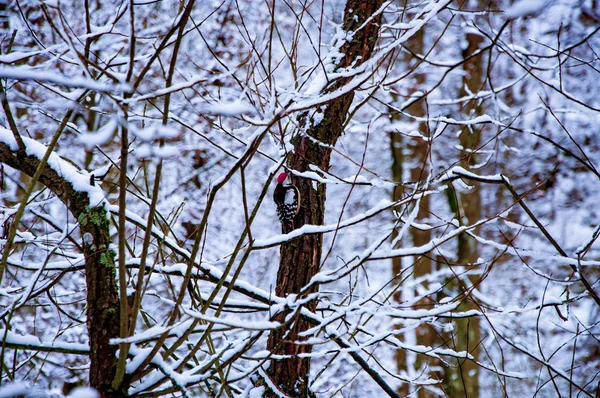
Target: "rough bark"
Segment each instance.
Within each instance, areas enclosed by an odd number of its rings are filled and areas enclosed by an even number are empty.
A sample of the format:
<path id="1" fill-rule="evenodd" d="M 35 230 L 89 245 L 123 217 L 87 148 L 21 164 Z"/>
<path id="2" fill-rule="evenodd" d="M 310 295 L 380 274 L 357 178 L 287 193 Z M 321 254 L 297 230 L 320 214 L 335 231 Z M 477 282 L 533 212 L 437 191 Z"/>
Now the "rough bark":
<path id="1" fill-rule="evenodd" d="M 46 165 L 39 181 L 61 199 L 79 223 L 82 237 L 84 237 L 82 245 L 85 259 L 87 294 L 87 321 L 90 349 L 90 385 L 107 397 L 117 397 L 126 396 L 126 387 L 115 389 L 111 386 L 116 370 L 116 355 L 117 346 L 109 344 L 109 340 L 119 336 L 119 303 L 115 273 L 114 259 L 115 253 L 110 248 L 109 222 L 104 207 L 90 207 L 89 199 L 86 193 L 76 191 L 67 180 L 63 178 L 54 170 Z M 35 173 L 40 160 L 33 156 L 28 156 L 19 151 L 13 151 L 6 145 L 0 143 L 0 162 L 31 176 Z"/>
<path id="2" fill-rule="evenodd" d="M 333 100 L 322 107 L 323 116 L 320 122 L 314 124 L 306 115 L 300 116 L 307 129 L 293 140 L 294 151 L 288 159 L 288 167 L 294 170 L 307 171 L 311 163 L 326 171 L 330 168 L 331 146 L 335 145 L 341 134 L 354 94 L 350 92 Z M 267 374 L 280 391 L 291 397 L 305 397 L 310 395 L 309 386 L 310 358 L 300 358 L 298 355 L 311 353 L 312 345 L 295 343 L 306 339 L 299 337 L 299 333 L 312 327 L 308 322 L 297 317 L 290 322 L 289 327 L 274 331 L 269 335 L 268 348 L 273 354 L 291 356 L 282 360 L 273 360 Z M 322 251 L 322 235 L 308 235 L 281 246 L 280 253 L 280 264 L 277 279 L 276 294 L 281 297 L 302 292 L 304 295 L 314 292 L 315 288 L 305 291 L 301 290 L 319 270 Z M 298 188 L 302 198 L 302 204 L 295 221 L 296 229 L 306 224 L 322 225 L 324 221 L 326 190 L 325 185 L 319 184 L 313 189 L 313 181 L 294 177 L 292 181 Z M 354 64 L 359 65 L 370 58 L 378 36 L 381 13 L 354 35 L 351 41 L 345 44 L 341 50 L 344 55 L 339 64 L 340 69 Z M 384 0 L 367 1 L 361 0 L 348 0 L 346 4 L 343 25 L 345 31 L 354 31 L 378 10 Z M 347 83 L 349 79 L 341 79 L 331 84 L 327 91 L 331 92 Z M 315 310 L 316 302 L 312 301 L 306 305 L 311 310 Z M 287 314 L 280 314 L 276 319 L 283 322 Z"/>

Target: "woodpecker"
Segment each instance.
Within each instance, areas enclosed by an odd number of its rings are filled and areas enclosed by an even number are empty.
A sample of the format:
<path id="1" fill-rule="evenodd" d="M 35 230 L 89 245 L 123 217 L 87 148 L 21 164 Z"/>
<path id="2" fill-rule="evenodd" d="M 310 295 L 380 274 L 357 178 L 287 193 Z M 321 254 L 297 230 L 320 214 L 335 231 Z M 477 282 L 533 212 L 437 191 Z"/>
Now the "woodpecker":
<path id="1" fill-rule="evenodd" d="M 295 229 L 294 222 L 295 217 L 300 208 L 301 200 L 299 190 L 289 180 L 287 172 L 282 172 L 276 177 L 277 184 L 273 195 L 273 199 L 277 207 L 277 213 L 282 225 L 282 233 L 288 233 Z"/>

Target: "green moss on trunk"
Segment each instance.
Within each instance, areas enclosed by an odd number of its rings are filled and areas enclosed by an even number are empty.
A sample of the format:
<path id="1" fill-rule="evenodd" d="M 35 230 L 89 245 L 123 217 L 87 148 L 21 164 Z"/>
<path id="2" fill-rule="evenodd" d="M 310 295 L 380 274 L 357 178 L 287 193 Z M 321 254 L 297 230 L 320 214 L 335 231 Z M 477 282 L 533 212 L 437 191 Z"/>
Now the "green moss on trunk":
<path id="1" fill-rule="evenodd" d="M 116 271 L 114 263 L 115 253 L 110 247 L 111 241 L 109 228 L 110 223 L 106 210 L 103 206 L 91 207 L 87 193 L 74 190 L 73 186 L 46 164 L 38 181 L 59 197 L 78 221 L 83 239 L 83 252 L 85 259 L 85 269 L 87 292 L 87 325 L 89 334 L 90 354 L 90 384 L 104 396 L 117 398 L 127 396 L 127 382 L 115 390 L 111 385 L 116 371 L 116 356 L 117 346 L 111 345 L 109 340 L 119 337 L 119 300 L 116 279 Z M 34 175 L 39 163 L 38 158 L 13 151 L 7 145 L 0 143 L 0 161 L 30 176 Z"/>

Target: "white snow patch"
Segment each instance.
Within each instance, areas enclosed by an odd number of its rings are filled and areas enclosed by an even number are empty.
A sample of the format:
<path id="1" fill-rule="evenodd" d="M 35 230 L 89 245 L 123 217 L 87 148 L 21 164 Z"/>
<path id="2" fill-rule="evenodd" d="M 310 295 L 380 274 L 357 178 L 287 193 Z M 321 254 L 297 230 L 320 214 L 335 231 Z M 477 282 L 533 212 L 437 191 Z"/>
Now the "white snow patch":
<path id="1" fill-rule="evenodd" d="M 521 0 L 514 4 L 506 11 L 505 16 L 510 19 L 518 18 L 539 12 L 547 5 L 547 0 Z"/>
<path id="2" fill-rule="evenodd" d="M 164 146 L 153 145 L 145 143 L 146 144 L 142 144 L 136 149 L 135 154 L 138 159 L 163 158 L 172 158 L 176 157 L 181 153 L 178 147 L 174 145 L 162 145 Z"/>
<path id="3" fill-rule="evenodd" d="M 67 397 L 80 398 L 99 398 L 101 397 L 100 393 L 96 390 L 90 387 L 77 387 L 71 391 Z"/>
<path id="4" fill-rule="evenodd" d="M 97 146 L 101 146 L 107 144 L 113 137 L 116 131 L 118 126 L 118 122 L 115 118 L 111 118 L 107 123 L 95 132 L 87 132 L 80 135 L 80 140 L 84 145 L 87 151 L 91 151 Z"/>
<path id="5" fill-rule="evenodd" d="M 346 182 L 353 183 L 369 183 L 368 179 L 365 177 L 361 175 L 354 175 L 356 176 L 352 176 L 342 179 Z"/>
<path id="6" fill-rule="evenodd" d="M 158 139 L 165 139 L 169 140 L 174 139 L 180 136 L 180 132 L 172 128 L 165 126 L 161 124 L 154 124 L 142 129 L 131 129 L 132 133 L 143 141 L 146 142 L 151 142 Z"/>
<path id="7" fill-rule="evenodd" d="M 206 111 L 214 114 L 226 116 L 236 116 L 248 113 L 253 113 L 254 109 L 251 105 L 243 102 L 239 100 L 229 103 L 222 103 L 214 104 L 207 106 Z"/>
<path id="8" fill-rule="evenodd" d="M 377 177 L 372 179 L 371 178 L 370 182 L 373 187 L 382 188 L 388 188 L 393 189 L 395 186 L 395 184 L 391 182 L 383 180 L 383 179 Z"/>
<path id="9" fill-rule="evenodd" d="M 413 137 L 422 139 L 425 141 L 429 141 L 432 139 L 429 137 L 427 137 L 423 135 L 418 131 L 414 130 L 416 131 L 412 131 L 407 134 L 409 137 Z"/>
<path id="10" fill-rule="evenodd" d="M 17 382 L 5 384 L 0 387 L 0 398 L 9 398 L 23 396 L 30 396 L 31 391 L 31 387 L 27 383 L 23 382 Z"/>
<path id="11" fill-rule="evenodd" d="M 265 391 L 265 387 L 263 386 L 259 386 L 261 387 L 255 387 L 251 390 L 250 391 L 248 397 L 251 398 L 262 398 Z"/>

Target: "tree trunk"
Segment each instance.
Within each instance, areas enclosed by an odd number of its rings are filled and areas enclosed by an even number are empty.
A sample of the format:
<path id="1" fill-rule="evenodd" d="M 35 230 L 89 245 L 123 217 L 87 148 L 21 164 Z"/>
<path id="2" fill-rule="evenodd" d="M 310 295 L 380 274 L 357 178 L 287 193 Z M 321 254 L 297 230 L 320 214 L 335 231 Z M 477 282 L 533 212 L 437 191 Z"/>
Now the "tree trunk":
<path id="1" fill-rule="evenodd" d="M 309 165 L 315 165 L 326 171 L 330 168 L 331 146 L 335 145 L 343 130 L 343 126 L 355 93 L 350 92 L 335 99 L 323 106 L 323 116 L 320 122 L 314 124 L 305 113 L 299 117 L 306 126 L 305 135 L 298 135 L 293 139 L 294 153 L 288 158 L 288 168 L 302 172 L 309 170 Z M 302 358 L 298 355 L 312 352 L 312 346 L 307 344 L 296 344 L 306 339 L 299 337 L 299 333 L 313 326 L 296 316 L 287 327 L 275 330 L 269 335 L 268 348 L 273 354 L 291 356 L 284 359 L 272 361 L 267 373 L 274 384 L 283 393 L 292 397 L 305 397 L 310 395 L 309 386 L 310 358 Z M 301 290 L 319 270 L 322 250 L 322 236 L 317 234 L 301 237 L 280 247 L 280 264 L 277 279 L 276 294 L 280 297 L 301 293 L 305 295 L 315 292 L 316 288 Z M 312 180 L 293 178 L 292 182 L 298 187 L 302 200 L 301 207 L 295 221 L 296 229 L 306 224 L 322 225 L 324 221 L 326 186 L 320 183 L 314 190 Z M 344 68 L 354 64 L 359 65 L 369 59 L 377 39 L 381 17 L 380 13 L 363 28 L 357 31 L 350 42 L 345 44 L 341 50 L 344 55 L 338 66 Z M 361 0 L 348 0 L 345 10 L 343 27 L 345 31 L 354 31 L 378 10 L 384 0 L 365 1 Z M 344 78 L 336 81 L 325 91 L 332 92 L 348 83 L 349 79 Z M 305 306 L 314 311 L 317 303 L 313 300 Z M 283 323 L 286 314 L 279 314 L 275 319 Z M 320 146 L 316 141 L 326 144 Z"/>
<path id="2" fill-rule="evenodd" d="M 119 397 L 126 396 L 126 382 L 116 389 L 111 385 L 116 372 L 116 356 L 117 346 L 109 343 L 110 339 L 119 338 L 119 303 L 115 273 L 114 259 L 115 253 L 110 248 L 109 221 L 104 207 L 91 207 L 87 193 L 77 191 L 53 169 L 46 165 L 38 181 L 48 188 L 62 200 L 79 223 L 83 239 L 87 292 L 87 322 L 90 350 L 90 385 L 106 397 Z M 34 174 L 40 160 L 33 156 L 28 156 L 18 151 L 13 151 L 6 145 L 0 143 L 0 161 L 30 176 Z"/>
<path id="3" fill-rule="evenodd" d="M 405 161 L 409 165 L 413 165 L 408 171 L 410 181 L 425 181 L 428 175 L 427 162 L 430 149 L 429 142 L 419 138 L 411 138 L 403 142 L 401 133 L 392 133 L 392 154 L 393 158 L 392 173 L 395 181 L 399 182 L 403 180 L 401 162 Z M 440 368 L 441 364 L 439 360 L 423 355 L 416 354 L 416 361 L 407 365 L 408 360 L 406 350 L 397 350 L 396 355 L 397 369 L 420 373 L 420 369 L 428 367 Z M 418 345 L 433 347 L 442 343 L 438 338 L 438 334 L 429 324 L 422 324 L 415 331 L 407 332 L 415 334 L 414 338 Z M 407 70 L 412 67 L 411 62 L 415 60 L 411 54 L 424 54 L 424 31 L 421 29 L 410 38 L 406 44 L 412 52 L 405 52 L 404 61 Z M 431 259 L 427 256 L 414 257 L 413 270 L 413 278 L 419 278 L 432 272 L 433 265 Z M 413 246 L 421 246 L 427 244 L 432 238 L 431 231 L 412 228 L 410 232 Z M 411 115 L 419 117 L 426 116 L 425 102 L 421 100 L 410 105 L 406 110 Z M 429 196 L 424 196 L 421 200 L 417 219 L 422 221 L 429 216 Z M 422 73 L 415 73 L 409 93 L 422 90 L 426 76 Z M 402 257 L 392 258 L 392 268 L 395 276 L 402 270 Z M 429 136 L 428 123 L 422 122 L 414 127 L 424 136 Z M 431 300 L 421 300 L 415 304 L 415 308 L 421 309 L 433 306 Z M 418 397 L 427 398 L 436 396 L 422 387 L 418 392 Z M 403 384 L 398 391 L 402 396 L 410 393 L 408 384 Z M 399 194 L 399 189 L 395 189 L 391 199 L 398 200 L 403 196 Z M 414 365 L 415 369 L 408 369 L 408 365 Z M 408 154 L 403 156 L 405 149 L 409 149 Z M 402 297 L 398 297 L 398 301 L 402 302 Z M 395 231 L 392 240 L 396 237 Z M 424 282 L 425 287 L 428 282 Z"/>
<path id="4" fill-rule="evenodd" d="M 448 369 L 445 381 L 446 389 L 451 396 L 479 397 L 478 368 L 474 361 L 458 360 L 455 367 Z M 455 327 L 454 346 L 450 347 L 457 351 L 467 351 L 477 360 L 479 359 L 480 329 L 479 320 L 475 317 L 455 320 Z M 467 192 L 459 194 L 458 209 L 460 213 L 461 224 L 467 225 L 477 222 L 481 217 L 481 197 L 479 184 L 473 184 L 473 188 Z M 463 149 L 461 166 L 468 170 L 477 163 L 478 156 L 475 152 L 480 144 L 480 130 L 472 129 L 468 126 L 461 126 L 460 143 Z M 479 92 L 484 81 L 483 66 L 483 57 L 479 55 L 468 60 L 464 65 L 466 74 L 459 96 L 468 96 L 465 86 L 472 92 Z M 477 242 L 466 234 L 460 234 L 458 238 L 458 256 L 457 263 L 462 266 L 456 273 L 461 273 L 465 271 L 463 267 L 476 262 L 479 256 Z M 468 45 L 463 52 L 463 57 L 467 58 L 477 51 L 483 40 L 481 36 L 468 33 L 466 37 Z M 466 118 L 477 116 L 482 112 L 475 99 L 463 107 L 462 112 Z M 472 309 L 479 309 L 468 299 L 461 304 L 459 310 L 466 311 Z M 479 276 L 470 276 L 471 283 L 475 283 Z M 473 232 L 478 233 L 480 228 L 476 228 Z M 464 291 L 462 282 L 460 289 Z"/>
<path id="5" fill-rule="evenodd" d="M 403 149 L 404 141 L 402 135 L 395 131 L 390 131 L 390 146 L 392 158 L 392 177 L 395 182 L 400 183 L 404 180 L 403 174 L 404 170 L 404 158 Z M 397 349 L 394 355 L 398 372 L 404 371 L 408 372 L 407 359 L 407 352 L 403 349 Z M 392 257 L 392 278 L 396 278 L 401 274 L 403 267 L 403 257 Z M 397 185 L 392 192 L 392 201 L 400 200 L 403 196 L 403 190 L 401 185 Z M 407 396 L 410 392 L 408 383 L 402 383 L 398 389 L 397 392 L 403 396 Z M 395 291 L 394 299 L 400 304 L 403 302 L 402 291 Z M 398 235 L 398 229 L 394 229 L 391 239 L 392 243 Z M 396 112 L 392 112 L 392 120 L 398 120 L 400 115 Z M 406 334 L 402 333 L 397 336 L 401 340 L 406 341 Z M 393 102 L 396 104 L 397 100 L 392 93 Z M 402 279 L 394 279 L 397 283 Z"/>

